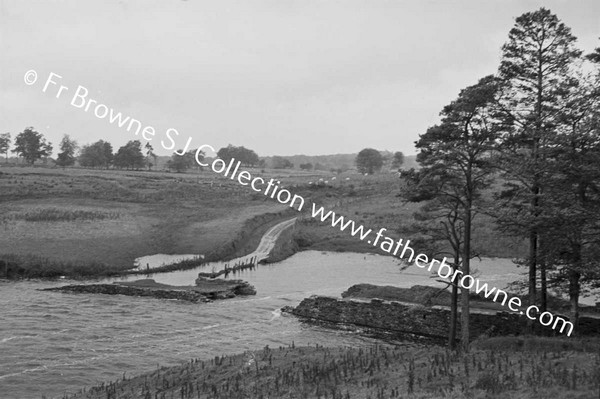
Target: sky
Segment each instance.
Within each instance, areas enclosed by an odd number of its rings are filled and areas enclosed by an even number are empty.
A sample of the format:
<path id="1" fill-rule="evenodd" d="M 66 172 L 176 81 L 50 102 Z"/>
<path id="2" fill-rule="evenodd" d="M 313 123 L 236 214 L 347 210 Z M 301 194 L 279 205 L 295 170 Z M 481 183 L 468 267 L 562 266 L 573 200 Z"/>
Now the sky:
<path id="1" fill-rule="evenodd" d="M 217 149 L 230 144 L 248 146 L 262 156 L 277 155 L 355 153 L 366 147 L 415 154 L 414 143 L 425 130 L 438 122 L 441 108 L 453 100 L 461 89 L 498 70 L 500 51 L 517 16 L 544 6 L 554 12 L 578 37 L 579 48 L 587 53 L 600 46 L 600 1 L 463 0 L 459 1 L 317 0 L 216 0 L 212 1 L 192 0 L 71 0 L 0 0 L 0 132 L 10 132 L 14 136 L 31 125 L 57 146 L 65 133 L 83 145 L 102 139 L 112 142 L 115 149 L 130 140 L 145 138 L 95 115 L 93 102 L 87 112 L 71 104 L 79 85 L 89 90 L 85 100 L 92 100 L 154 129 L 156 135 L 146 134 L 158 155 L 170 155 L 166 147 L 182 148 L 191 137 L 190 150 L 207 143 Z M 38 78 L 31 86 L 24 83 L 24 74 L 32 69 Z M 51 72 L 58 75 L 48 87 L 42 91 Z M 167 138 L 166 129 L 176 129 L 178 136 L 171 131 L 172 143 Z M 56 99 L 61 84 L 66 87 Z"/>

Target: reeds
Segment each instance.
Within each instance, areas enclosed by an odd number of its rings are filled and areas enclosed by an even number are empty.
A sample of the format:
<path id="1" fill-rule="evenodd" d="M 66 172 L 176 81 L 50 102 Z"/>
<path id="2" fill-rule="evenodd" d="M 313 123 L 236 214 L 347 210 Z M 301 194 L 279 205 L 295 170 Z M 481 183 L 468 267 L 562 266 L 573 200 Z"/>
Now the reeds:
<path id="1" fill-rule="evenodd" d="M 293 345 L 272 349 L 267 346 L 263 350 L 232 356 L 223 356 L 204 361 L 194 359 L 178 367 L 160 368 L 152 373 L 130 379 L 123 378 L 117 381 L 93 387 L 64 399 L 85 398 L 219 399 L 256 398 L 311 398 L 328 399 L 367 398 L 376 399 L 399 398 L 452 398 L 457 399 L 476 398 L 534 398 L 559 397 L 567 391 L 585 395 L 598 394 L 600 355 L 551 352 L 528 353 L 512 352 L 478 351 L 464 355 L 438 348 L 379 345 L 361 348 L 297 347 Z"/>

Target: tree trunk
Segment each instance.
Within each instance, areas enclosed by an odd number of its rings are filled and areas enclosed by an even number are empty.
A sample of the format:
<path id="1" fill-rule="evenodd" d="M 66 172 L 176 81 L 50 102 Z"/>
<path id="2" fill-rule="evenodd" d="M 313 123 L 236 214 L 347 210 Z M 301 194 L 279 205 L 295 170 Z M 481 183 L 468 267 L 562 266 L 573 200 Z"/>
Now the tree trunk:
<path id="1" fill-rule="evenodd" d="M 464 352 L 469 352 L 470 336 L 470 306 L 469 299 L 470 290 L 463 287 L 461 289 L 461 345 Z M 472 217 L 471 202 L 467 200 L 467 205 L 465 210 L 464 231 L 464 240 L 462 266 L 463 275 L 465 276 L 470 274 L 470 254 L 471 232 L 471 221 Z"/>
<path id="2" fill-rule="evenodd" d="M 458 309 L 458 285 L 453 281 L 452 286 L 450 312 L 449 332 L 448 343 L 449 349 L 454 350 L 456 349 L 456 335 L 457 331 Z M 453 271 L 458 267 L 460 259 L 459 253 L 456 253 L 454 259 L 454 264 Z"/>
<path id="3" fill-rule="evenodd" d="M 570 320 L 573 324 L 574 328 L 574 334 L 577 334 L 578 327 L 579 311 L 578 303 L 580 292 L 580 278 L 581 276 L 579 272 L 574 270 L 569 270 L 569 286 L 570 308 Z"/>
<path id="4" fill-rule="evenodd" d="M 546 311 L 547 311 L 547 282 L 546 267 L 546 263 L 543 259 L 540 263 L 540 278 L 541 288 L 540 296 L 541 294 L 540 302 L 540 308 L 542 313 Z"/>
<path id="5" fill-rule="evenodd" d="M 529 241 L 529 272 L 528 287 L 529 305 L 535 305 L 537 301 L 536 294 L 536 284 L 537 262 L 537 233 L 533 228 L 530 232 Z M 533 320 L 528 318 L 527 325 L 529 332 L 533 332 Z"/>

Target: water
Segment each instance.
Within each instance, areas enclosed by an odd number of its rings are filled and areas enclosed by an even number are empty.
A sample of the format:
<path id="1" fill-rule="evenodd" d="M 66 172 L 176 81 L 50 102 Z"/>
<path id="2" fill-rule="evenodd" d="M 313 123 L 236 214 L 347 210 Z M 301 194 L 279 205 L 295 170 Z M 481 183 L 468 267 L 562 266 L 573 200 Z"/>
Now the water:
<path id="1" fill-rule="evenodd" d="M 350 332 L 339 332 L 304 324 L 292 317 L 280 314 L 278 310 L 285 305 L 297 305 L 303 298 L 315 294 L 336 296 L 355 283 L 391 284 L 406 287 L 416 284 L 436 284 L 423 270 L 413 267 L 402 271 L 398 260 L 390 257 L 349 253 L 326 253 L 310 251 L 300 253 L 278 264 L 263 265 L 232 277 L 246 280 L 256 287 L 259 295 L 205 304 L 122 296 L 65 294 L 56 292 L 42 292 L 37 289 L 72 283 L 68 281 L 50 282 L 46 281 L 0 282 L 0 397 L 5 398 L 41 398 L 42 394 L 53 397 L 104 381 L 120 378 L 123 374 L 132 375 L 154 370 L 157 365 L 174 365 L 192 358 L 207 358 L 271 346 L 289 345 L 293 341 L 298 345 L 362 345 L 373 341 Z M 503 288 L 508 280 L 518 277 L 521 272 L 508 260 L 485 260 L 475 268 L 480 270 L 482 279 Z M 198 270 L 152 275 L 159 282 L 180 285 L 192 285 Z"/>

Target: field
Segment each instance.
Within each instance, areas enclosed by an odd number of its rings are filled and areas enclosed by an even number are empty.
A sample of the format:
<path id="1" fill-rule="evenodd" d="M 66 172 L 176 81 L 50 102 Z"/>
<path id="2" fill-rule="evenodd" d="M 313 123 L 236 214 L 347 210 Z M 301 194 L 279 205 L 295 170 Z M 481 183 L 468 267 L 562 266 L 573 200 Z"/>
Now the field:
<path id="1" fill-rule="evenodd" d="M 401 181 L 396 174 L 382 174 L 373 176 L 352 175 L 347 182 L 343 177 L 330 184 L 331 189 L 313 187 L 306 195 L 313 198 L 319 198 L 315 201 L 320 205 L 324 203 L 329 204 L 328 208 L 376 232 L 383 227 L 389 229 L 384 233 L 395 240 L 400 238 L 413 240 L 421 235 L 421 228 L 414 215 L 424 204 L 403 201 L 398 195 L 402 187 Z M 346 231 L 342 232 L 337 228 L 332 228 L 330 223 L 323 223 L 312 218 L 304 217 L 297 234 L 306 248 L 320 250 L 366 252 L 374 252 L 386 255 L 386 253 L 352 236 Z M 526 246 L 522 240 L 502 235 L 496 228 L 492 219 L 484 215 L 478 215 L 473 223 L 472 250 L 480 256 L 513 258 L 526 256 Z"/>
<path id="2" fill-rule="evenodd" d="M 186 253 L 209 254 L 227 242 L 241 229 L 244 222 L 257 215 L 278 212 L 287 207 L 272 201 L 266 201 L 232 182 L 218 178 L 210 172 L 199 174 L 180 174 L 95 170 L 4 167 L 0 169 L 0 254 L 0 258 L 17 261 L 29 269 L 50 267 L 68 272 L 88 274 L 101 266 L 105 272 L 132 268 L 134 258 L 157 253 Z"/>
<path id="3" fill-rule="evenodd" d="M 131 171 L 2 166 L 0 170 L 0 262 L 0 275 L 3 262 L 6 276 L 45 277 L 104 274 L 129 269 L 135 258 L 156 253 L 174 254 L 178 253 L 215 254 L 224 257 L 251 252 L 261 233 L 271 224 L 282 219 L 281 212 L 290 209 L 274 200 L 208 170 L 182 174 L 147 171 Z M 294 194 L 302 195 L 307 201 L 295 238 L 299 248 L 341 251 L 377 251 L 373 247 L 348 234 L 310 217 L 310 201 L 322 205 L 373 229 L 388 228 L 390 236 L 410 238 L 415 229 L 412 214 L 421 205 L 403 203 L 397 196 L 401 182 L 393 172 L 368 177 L 350 173 L 339 174 L 285 170 L 250 170 L 253 176 L 276 179 Z M 483 256 L 520 256 L 524 251 L 514 240 L 499 237 L 489 222 L 481 219 L 481 223 L 475 225 L 474 245 Z M 240 235 L 248 221 L 258 216 L 273 214 L 261 225 L 253 224 L 253 231 Z"/>

